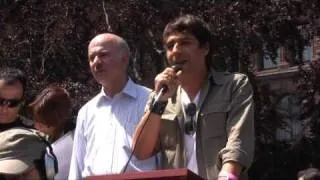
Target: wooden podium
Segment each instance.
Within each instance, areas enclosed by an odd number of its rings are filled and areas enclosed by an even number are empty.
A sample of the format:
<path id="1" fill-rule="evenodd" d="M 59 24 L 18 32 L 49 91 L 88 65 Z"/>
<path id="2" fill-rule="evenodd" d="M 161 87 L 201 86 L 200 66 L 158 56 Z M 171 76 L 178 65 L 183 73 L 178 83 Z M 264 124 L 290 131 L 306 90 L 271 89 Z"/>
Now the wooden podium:
<path id="1" fill-rule="evenodd" d="M 161 170 L 142 172 L 129 172 L 122 174 L 115 174 L 96 176 L 90 176 L 85 179 L 87 180 L 139 180 L 189 180 L 202 180 L 204 179 L 195 174 L 191 171 L 187 169 L 169 169 L 167 170 Z"/>

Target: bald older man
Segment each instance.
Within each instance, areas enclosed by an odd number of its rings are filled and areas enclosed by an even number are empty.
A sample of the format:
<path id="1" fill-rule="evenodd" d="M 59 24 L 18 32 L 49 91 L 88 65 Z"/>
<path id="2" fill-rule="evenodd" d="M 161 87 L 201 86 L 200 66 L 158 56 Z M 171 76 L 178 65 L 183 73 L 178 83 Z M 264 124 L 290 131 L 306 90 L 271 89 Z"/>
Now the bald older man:
<path id="1" fill-rule="evenodd" d="M 130 51 L 128 45 L 124 39 L 114 34 L 104 33 L 106 34 L 100 34 L 93 38 L 89 44 L 88 49 L 88 59 L 90 68 L 93 76 L 98 83 L 102 85 L 101 92 L 83 106 L 79 111 L 74 138 L 74 144 L 71 161 L 69 179 L 80 179 L 88 176 L 120 173 L 128 160 L 131 152 L 132 135 L 139 120 L 142 116 L 144 112 L 144 108 L 147 102 L 150 90 L 146 88 L 136 84 L 128 77 L 127 70 L 129 62 Z M 155 168 L 155 156 L 146 160 L 139 161 L 134 158 L 131 161 L 126 171 L 137 171 L 150 170 Z"/>

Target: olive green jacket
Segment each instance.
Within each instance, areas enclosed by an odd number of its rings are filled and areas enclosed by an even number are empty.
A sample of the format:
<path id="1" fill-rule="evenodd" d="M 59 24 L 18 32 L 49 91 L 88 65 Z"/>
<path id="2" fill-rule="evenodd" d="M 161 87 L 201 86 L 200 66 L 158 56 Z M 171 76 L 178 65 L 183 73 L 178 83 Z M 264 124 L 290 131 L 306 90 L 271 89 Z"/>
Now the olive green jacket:
<path id="1" fill-rule="evenodd" d="M 240 179 L 247 179 L 247 175 L 246 171 L 249 167 L 252 161 L 254 152 L 254 106 L 252 89 L 247 77 L 241 73 L 233 74 L 225 72 L 218 72 L 212 71 L 208 77 L 207 82 L 200 92 L 199 105 L 197 111 L 196 152 L 198 171 L 199 175 L 206 179 L 216 179 L 223 163 L 230 161 L 234 161 L 239 163 L 244 167 Z M 161 169 L 182 168 L 187 167 L 184 145 L 184 118 L 180 100 L 180 86 L 174 98 L 170 98 L 168 104 L 162 117 L 159 142 L 155 152 L 160 152 L 161 156 Z"/>

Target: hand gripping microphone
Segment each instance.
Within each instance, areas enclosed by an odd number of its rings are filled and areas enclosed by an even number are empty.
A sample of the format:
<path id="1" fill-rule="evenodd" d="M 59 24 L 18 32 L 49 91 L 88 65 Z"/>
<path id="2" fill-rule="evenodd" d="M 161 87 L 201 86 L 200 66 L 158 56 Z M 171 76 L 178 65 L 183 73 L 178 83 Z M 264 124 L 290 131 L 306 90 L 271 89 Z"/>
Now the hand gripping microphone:
<path id="1" fill-rule="evenodd" d="M 154 102 L 157 102 L 161 96 L 167 92 L 168 88 L 168 86 L 164 84 L 163 84 L 160 89 L 159 93 L 157 95 L 154 100 Z M 182 70 L 183 64 L 175 64 L 170 67 L 175 70 L 173 71 L 176 73 L 181 70 Z"/>

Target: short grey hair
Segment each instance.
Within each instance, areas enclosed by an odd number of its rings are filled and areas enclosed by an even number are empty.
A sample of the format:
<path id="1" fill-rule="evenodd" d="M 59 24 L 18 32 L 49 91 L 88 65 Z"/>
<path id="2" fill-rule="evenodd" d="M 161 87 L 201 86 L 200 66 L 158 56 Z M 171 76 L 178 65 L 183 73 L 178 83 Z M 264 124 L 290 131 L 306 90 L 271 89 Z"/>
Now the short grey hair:
<path id="1" fill-rule="evenodd" d="M 120 37 L 118 42 L 119 44 L 118 43 L 120 50 L 121 48 L 122 53 L 128 56 L 129 60 L 130 58 L 130 48 L 128 44 L 124 39 Z"/>

